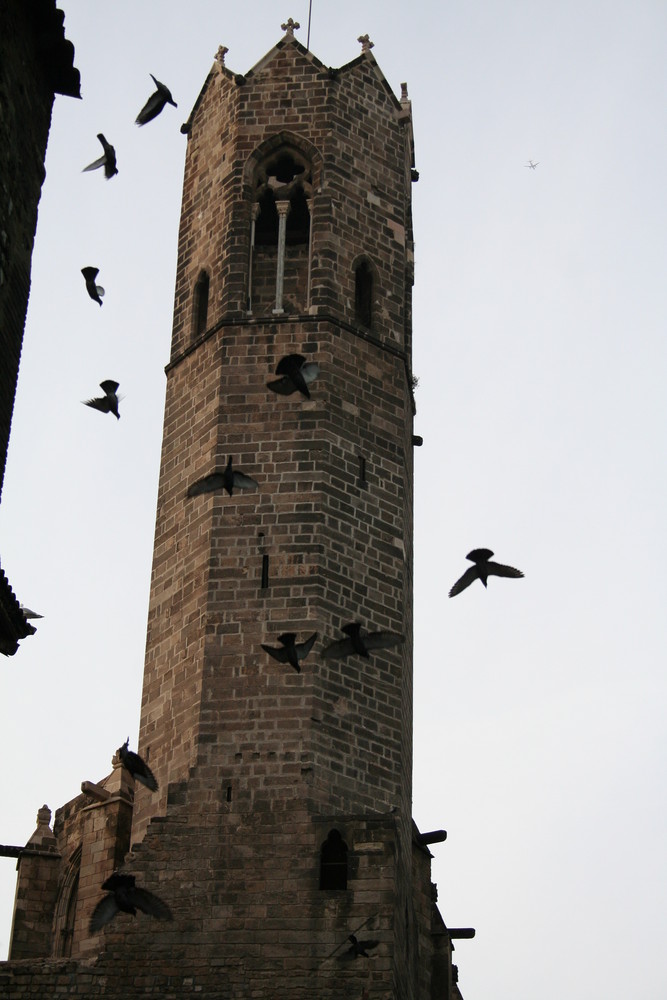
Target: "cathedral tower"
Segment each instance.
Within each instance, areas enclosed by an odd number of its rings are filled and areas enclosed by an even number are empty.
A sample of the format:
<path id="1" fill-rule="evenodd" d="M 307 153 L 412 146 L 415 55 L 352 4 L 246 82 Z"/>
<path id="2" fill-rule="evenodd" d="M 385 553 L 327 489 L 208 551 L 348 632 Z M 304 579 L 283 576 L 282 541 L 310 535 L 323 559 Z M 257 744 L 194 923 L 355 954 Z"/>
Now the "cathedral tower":
<path id="1" fill-rule="evenodd" d="M 427 844 L 445 835 L 420 835 L 411 819 L 412 725 L 412 505 L 413 469 L 411 335 L 413 139 L 407 89 L 396 99 L 363 37 L 360 57 L 339 69 L 328 69 L 296 40 L 291 19 L 280 42 L 243 77 L 228 70 L 222 46 L 185 127 L 187 147 L 138 750 L 158 779 L 159 792 L 136 785 L 129 838 L 127 775 L 116 767 L 106 786 L 87 789 L 96 802 L 69 808 L 90 841 L 80 852 L 71 957 L 96 959 L 86 996 L 200 995 L 221 1000 L 374 997 L 421 1000 L 459 996 L 451 981 L 451 941 L 433 901 Z M 93 937 L 86 928 L 102 882 L 117 865 L 121 832 L 131 847 L 122 868 L 171 907 L 173 923 L 121 916 Z M 288 634 L 306 656 L 288 663 Z M 349 935 L 367 943 L 367 955 L 357 954 Z M 60 899 L 63 927 L 74 906 Z"/>
<path id="2" fill-rule="evenodd" d="M 189 120 L 171 355 L 168 381 L 139 745 L 161 782 L 163 796 L 138 795 L 133 836 L 140 840 L 149 817 L 164 812 L 167 783 L 187 779 L 192 766 L 210 768 L 220 785 L 205 792 L 251 809 L 274 809 L 292 797 L 326 812 L 411 814 L 412 415 L 410 312 L 413 252 L 410 207 L 412 137 L 409 101 L 396 101 L 365 42 L 361 57 L 339 70 L 329 70 L 295 40 L 289 22 L 284 39 L 243 78 L 229 72 L 221 49 Z M 324 659 L 321 654 L 355 620 L 367 631 L 386 630 L 405 636 L 400 645 L 365 658 Z M 289 631 L 301 642 L 315 631 L 319 637 L 300 674 L 276 662 L 261 648 Z M 230 455 L 235 468 L 256 480 L 257 489 L 187 496 L 194 483 L 225 467 Z M 297 355 L 319 373 L 308 394 L 275 392 L 281 359 Z"/>
<path id="3" fill-rule="evenodd" d="M 296 41 L 291 21 L 282 40 L 243 78 L 229 71 L 221 48 L 189 119 L 171 353 L 169 366 L 139 746 L 161 784 L 158 795 L 137 789 L 132 840 L 139 843 L 150 820 L 176 804 L 235 835 L 238 849 L 272 844 L 249 881 L 273 878 L 302 906 L 325 915 L 344 890 L 319 888 L 327 883 L 327 851 L 340 862 L 352 932 L 368 922 L 389 932 L 391 955 L 406 954 L 410 917 L 412 720 L 412 401 L 410 300 L 413 269 L 411 198 L 413 151 L 410 103 L 392 93 L 364 38 L 361 56 L 339 70 L 328 69 Z M 353 621 L 369 632 L 388 632 L 404 637 L 395 647 L 337 658 L 322 655 Z M 305 394 L 274 392 L 281 360 L 296 354 L 320 372 Z M 258 489 L 188 495 L 189 487 L 225 467 L 230 456 L 234 467 L 256 481 Z M 295 633 L 298 644 L 318 636 L 299 672 L 265 652 L 284 633 Z M 354 908 L 353 883 L 371 870 L 373 886 L 392 893 L 391 906 Z"/>

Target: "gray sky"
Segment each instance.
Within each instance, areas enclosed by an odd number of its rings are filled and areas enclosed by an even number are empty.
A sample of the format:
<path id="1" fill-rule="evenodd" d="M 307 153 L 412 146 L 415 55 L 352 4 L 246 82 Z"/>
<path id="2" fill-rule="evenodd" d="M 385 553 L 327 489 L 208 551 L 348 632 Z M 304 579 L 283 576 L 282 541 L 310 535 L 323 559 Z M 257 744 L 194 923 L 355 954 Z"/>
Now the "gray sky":
<path id="1" fill-rule="evenodd" d="M 474 0 L 456 4 L 313 0 L 311 49 L 326 64 L 340 66 L 357 56 L 357 35 L 369 32 L 377 60 L 396 94 L 407 79 L 413 110 L 419 183 L 413 186 L 415 236 L 414 369 L 419 378 L 415 431 L 426 439 L 415 455 L 415 818 L 421 829 L 447 828 L 448 841 L 433 848 L 440 909 L 449 926 L 475 926 L 478 935 L 455 948 L 464 1000 L 559 1000 L 563 997 L 660 1000 L 667 996 L 665 806 L 665 459 L 667 133 L 665 127 L 667 8 L 662 1 Z M 82 78 L 83 101 L 56 98 L 33 262 L 33 282 L 0 518 L 2 562 L 19 599 L 45 616 L 34 636 L 0 664 L 1 843 L 23 844 L 33 831 L 39 806 L 58 807 L 110 770 L 111 755 L 128 734 L 136 745 L 174 278 L 185 138 L 179 133 L 222 42 L 230 69 L 244 73 L 282 37 L 280 22 L 294 16 L 306 41 L 308 0 L 254 1 L 251 14 L 225 0 L 60 1 Z M 481 545 L 526 573 L 526 580 L 478 583 L 450 602 L 446 592 L 466 567 L 465 553 Z M 170 86 L 178 106 L 140 130 L 133 120 L 152 89 L 151 72 Z M 80 405 L 104 378 L 115 378 L 125 396 L 119 423 Z M 0 859 L 0 957 L 6 956 L 15 881 L 14 861 Z M 99 155 L 99 130 L 117 147 L 119 175 L 110 182 L 80 169 Z M 102 310 L 87 298 L 79 268 L 94 263 L 107 292 Z"/>

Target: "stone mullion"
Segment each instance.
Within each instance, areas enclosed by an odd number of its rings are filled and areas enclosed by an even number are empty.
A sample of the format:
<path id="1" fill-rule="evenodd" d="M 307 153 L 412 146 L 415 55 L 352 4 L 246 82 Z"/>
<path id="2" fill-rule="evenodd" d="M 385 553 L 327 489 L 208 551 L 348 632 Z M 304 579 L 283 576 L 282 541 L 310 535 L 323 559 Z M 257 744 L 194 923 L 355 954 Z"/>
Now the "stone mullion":
<path id="1" fill-rule="evenodd" d="M 306 202 L 309 214 L 309 226 L 308 249 L 307 274 L 306 297 L 306 311 L 309 311 L 311 302 L 311 282 L 312 260 L 313 221 L 312 215 L 313 199 L 309 198 Z"/>
<path id="2" fill-rule="evenodd" d="M 276 294 L 274 314 L 281 314 L 284 312 L 283 307 L 283 298 L 285 255 L 286 231 L 287 216 L 290 209 L 290 201 L 276 201 L 276 208 L 278 213 L 279 221 L 277 255 L 276 284 Z"/>

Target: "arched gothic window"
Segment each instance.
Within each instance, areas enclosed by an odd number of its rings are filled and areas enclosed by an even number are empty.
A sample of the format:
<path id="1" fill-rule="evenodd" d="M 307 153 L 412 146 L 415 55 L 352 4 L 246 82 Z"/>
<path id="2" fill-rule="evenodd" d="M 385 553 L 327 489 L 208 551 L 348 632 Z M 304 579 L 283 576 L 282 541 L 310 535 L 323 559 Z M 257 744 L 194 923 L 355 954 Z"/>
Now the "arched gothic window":
<path id="1" fill-rule="evenodd" d="M 54 923 L 53 950 L 54 957 L 69 957 L 71 954 L 74 925 L 78 896 L 79 874 L 80 870 L 82 849 L 80 844 L 72 855 L 64 876 L 56 904 Z"/>
<path id="2" fill-rule="evenodd" d="M 303 156 L 295 151 L 283 149 L 266 158 L 260 165 L 257 171 L 255 185 L 255 201 L 259 206 L 255 235 L 255 245 L 277 246 L 279 227 L 279 215 L 276 203 L 287 202 L 289 206 L 287 211 L 285 241 L 287 245 L 308 244 L 311 220 L 306 199 L 312 194 L 312 171 Z"/>
<path id="3" fill-rule="evenodd" d="M 248 308 L 253 313 L 305 311 L 309 303 L 311 235 L 312 165 L 300 150 L 285 142 L 270 151 L 256 164 L 252 181 L 251 251 Z"/>
<path id="4" fill-rule="evenodd" d="M 347 859 L 348 849 L 338 829 L 332 829 L 321 847 L 320 862 L 320 889 L 346 890 L 347 886 L 348 863 Z"/>

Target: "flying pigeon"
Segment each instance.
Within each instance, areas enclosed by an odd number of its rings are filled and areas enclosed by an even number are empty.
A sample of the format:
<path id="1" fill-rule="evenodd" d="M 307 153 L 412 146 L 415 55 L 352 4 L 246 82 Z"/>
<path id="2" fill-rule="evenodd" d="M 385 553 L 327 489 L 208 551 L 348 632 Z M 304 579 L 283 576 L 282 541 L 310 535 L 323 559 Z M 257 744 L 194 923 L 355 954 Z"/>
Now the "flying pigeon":
<path id="1" fill-rule="evenodd" d="M 350 947 L 347 952 L 347 956 L 351 956 L 355 959 L 360 956 L 369 958 L 368 951 L 377 947 L 381 943 L 377 940 L 363 940 L 359 941 L 354 934 L 349 934 L 348 939 L 351 943 Z"/>
<path id="2" fill-rule="evenodd" d="M 141 783 L 154 792 L 158 790 L 158 784 L 150 768 L 139 755 L 129 750 L 129 736 L 126 741 L 117 751 L 123 765 L 128 770 L 135 780 Z"/>
<path id="3" fill-rule="evenodd" d="M 469 568 L 465 572 L 449 591 L 450 598 L 459 594 L 465 589 L 476 579 L 480 579 L 484 586 L 487 587 L 487 580 L 490 575 L 513 578 L 524 578 L 523 572 L 512 567 L 489 561 L 494 554 L 491 550 L 482 548 L 473 550 L 465 556 L 475 564 Z"/>
<path id="4" fill-rule="evenodd" d="M 261 644 L 263 649 L 279 662 L 283 663 L 288 662 L 299 673 L 301 669 L 299 663 L 300 660 L 304 660 L 308 655 L 317 638 L 318 633 L 313 633 L 307 640 L 302 643 L 295 643 L 296 633 L 284 633 L 278 636 L 278 641 L 282 644 L 282 648 Z"/>
<path id="5" fill-rule="evenodd" d="M 137 909 L 159 920 L 171 921 L 173 917 L 170 908 L 159 898 L 147 890 L 136 887 L 134 875 L 114 873 L 103 883 L 102 889 L 109 891 L 96 905 L 89 922 L 89 933 L 94 934 L 113 919 L 118 912 L 129 913 L 136 916 Z"/>
<path id="6" fill-rule="evenodd" d="M 141 127 L 159 115 L 162 111 L 167 103 L 177 107 L 168 88 L 154 77 L 153 74 L 149 74 L 153 80 L 157 89 L 150 97 L 137 116 L 135 123 Z"/>
<path id="7" fill-rule="evenodd" d="M 95 280 L 100 270 L 92 266 L 81 268 L 81 272 L 84 277 L 86 286 L 89 296 L 101 306 L 103 305 L 102 298 L 106 292 L 102 286 L 96 284 Z"/>
<path id="8" fill-rule="evenodd" d="M 215 472 L 195 482 L 188 488 L 187 495 L 191 497 L 205 493 L 223 489 L 232 497 L 234 488 L 239 489 L 254 490 L 258 488 L 258 483 L 250 477 L 232 469 L 232 456 L 230 456 L 224 470 Z"/>
<path id="9" fill-rule="evenodd" d="M 104 150 L 104 155 L 84 168 L 82 172 L 88 172 L 104 166 L 105 175 L 106 179 L 109 179 L 118 173 L 116 165 L 116 153 L 114 147 L 108 143 L 103 134 L 99 133 L 97 137 L 102 145 Z"/>
<path id="10" fill-rule="evenodd" d="M 91 399 L 84 401 L 84 404 L 94 408 L 104 413 L 113 413 L 120 420 L 118 409 L 119 400 L 123 397 L 118 396 L 117 391 L 120 384 L 112 380 L 106 380 L 99 385 L 104 390 L 105 396 Z"/>
<path id="11" fill-rule="evenodd" d="M 306 398 L 310 398 L 310 393 L 308 387 L 318 376 L 320 371 L 318 363 L 312 362 L 306 362 L 305 358 L 298 354 L 290 354 L 281 359 L 276 368 L 276 374 L 281 375 L 280 379 L 266 384 L 268 388 L 281 395 L 290 395 L 299 390 Z"/>
<path id="12" fill-rule="evenodd" d="M 324 650 L 322 654 L 324 658 L 342 658 L 355 653 L 369 659 L 369 651 L 374 649 L 389 648 L 404 642 L 404 636 L 396 633 L 380 631 L 361 635 L 361 625 L 357 622 L 353 622 L 342 627 L 348 638 L 334 642 Z"/>

